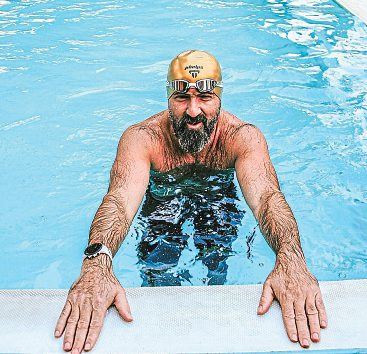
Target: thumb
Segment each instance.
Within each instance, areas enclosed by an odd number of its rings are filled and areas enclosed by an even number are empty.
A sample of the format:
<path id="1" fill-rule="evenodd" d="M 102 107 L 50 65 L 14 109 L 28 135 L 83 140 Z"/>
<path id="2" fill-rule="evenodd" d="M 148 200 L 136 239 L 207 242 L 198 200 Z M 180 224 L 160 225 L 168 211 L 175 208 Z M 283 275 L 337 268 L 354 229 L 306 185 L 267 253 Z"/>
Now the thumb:
<path id="1" fill-rule="evenodd" d="M 274 294 L 269 282 L 265 282 L 263 288 L 262 294 L 260 299 L 259 306 L 257 310 L 257 314 L 260 315 L 262 315 L 266 313 L 269 309 L 271 305 L 274 298 Z"/>
<path id="2" fill-rule="evenodd" d="M 125 291 L 121 286 L 117 293 L 114 300 L 114 304 L 116 308 L 120 315 L 125 321 L 130 322 L 133 320 L 131 313 L 130 307 L 127 300 Z"/>

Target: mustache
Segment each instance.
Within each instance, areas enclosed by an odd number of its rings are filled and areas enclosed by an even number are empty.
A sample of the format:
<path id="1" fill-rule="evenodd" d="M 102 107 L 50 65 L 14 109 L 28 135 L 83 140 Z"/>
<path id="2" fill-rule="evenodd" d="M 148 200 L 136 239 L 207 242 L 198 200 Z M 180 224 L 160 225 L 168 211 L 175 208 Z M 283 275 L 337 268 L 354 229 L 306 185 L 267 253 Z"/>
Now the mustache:
<path id="1" fill-rule="evenodd" d="M 184 113 L 181 123 L 183 124 L 181 125 L 185 125 L 188 124 L 186 123 L 193 124 L 203 123 L 205 127 L 207 124 L 207 119 L 205 115 L 204 114 L 200 114 L 195 117 L 193 117 L 189 115 L 186 113 Z"/>

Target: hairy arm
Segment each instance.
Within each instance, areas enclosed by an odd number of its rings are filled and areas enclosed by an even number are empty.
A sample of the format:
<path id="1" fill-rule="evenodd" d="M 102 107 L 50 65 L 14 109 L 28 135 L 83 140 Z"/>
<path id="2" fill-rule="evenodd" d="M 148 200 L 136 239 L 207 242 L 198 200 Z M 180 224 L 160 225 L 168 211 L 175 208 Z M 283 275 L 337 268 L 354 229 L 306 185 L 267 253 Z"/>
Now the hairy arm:
<path id="1" fill-rule="evenodd" d="M 245 144 L 236 161 L 236 172 L 242 192 L 256 219 L 258 220 L 260 229 L 270 247 L 271 247 L 278 257 L 285 257 L 291 259 L 295 257 L 304 262 L 304 256 L 302 251 L 297 223 L 291 210 L 280 188 L 276 173 L 269 156 L 266 140 L 261 132 L 256 128 L 252 126 L 242 128 L 246 129 L 248 136 L 245 137 Z"/>
<path id="2" fill-rule="evenodd" d="M 308 271 L 301 245 L 298 227 L 293 214 L 280 188 L 274 167 L 271 162 L 265 138 L 258 128 L 251 125 L 245 125 L 241 130 L 235 145 L 236 155 L 236 161 L 235 165 L 237 177 L 244 196 L 255 217 L 258 221 L 260 229 L 267 242 L 276 254 L 276 265 L 265 282 L 258 312 L 260 314 L 267 312 L 274 298 L 278 299 L 282 308 L 283 319 L 289 338 L 293 341 L 299 341 L 303 347 L 308 347 L 310 339 L 318 342 L 320 334 L 320 327 L 326 327 L 326 314 L 318 284 L 314 276 Z"/>
<path id="3" fill-rule="evenodd" d="M 89 240 L 89 244 L 100 242 L 108 246 L 111 251 L 115 255 L 129 230 L 132 221 L 141 203 L 148 185 L 150 168 L 149 149 L 144 142 L 147 138 L 142 131 L 138 131 L 134 128 L 125 132 L 121 138 L 119 144 L 116 157 L 110 173 L 110 183 L 108 191 L 96 213 L 90 229 Z M 143 142 L 140 144 L 136 143 L 139 141 Z"/>
<path id="4" fill-rule="evenodd" d="M 132 126 L 122 136 L 120 140 L 115 161 L 111 170 L 109 189 L 96 213 L 90 229 L 89 244 L 100 242 L 107 246 L 115 256 L 128 231 L 131 223 L 144 196 L 149 181 L 150 165 L 150 140 L 144 131 Z M 55 336 L 60 337 L 64 332 L 64 351 L 72 350 L 80 353 L 83 349 L 87 351 L 93 348 L 100 333 L 108 306 L 115 305 L 122 318 L 127 321 L 132 321 L 131 311 L 124 290 L 115 276 L 112 269 L 112 263 L 109 257 L 101 253 L 98 257 L 84 260 L 79 278 L 75 281 L 70 290 L 64 307 L 55 328 Z"/>

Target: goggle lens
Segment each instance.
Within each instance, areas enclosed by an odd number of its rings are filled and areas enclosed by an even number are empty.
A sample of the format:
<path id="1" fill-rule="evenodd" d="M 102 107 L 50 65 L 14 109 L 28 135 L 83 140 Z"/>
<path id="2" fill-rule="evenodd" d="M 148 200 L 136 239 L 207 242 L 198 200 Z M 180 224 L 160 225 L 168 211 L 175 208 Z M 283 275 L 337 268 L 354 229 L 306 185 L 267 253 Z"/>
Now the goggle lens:
<path id="1" fill-rule="evenodd" d="M 179 80 L 175 80 L 171 82 L 172 84 L 172 89 L 178 92 L 186 92 L 188 89 L 189 83 L 187 81 Z"/>
<path id="2" fill-rule="evenodd" d="M 196 82 L 196 88 L 201 92 L 206 92 L 211 91 L 215 88 L 216 82 L 216 81 L 209 79 L 203 79 L 205 80 L 200 80 Z"/>

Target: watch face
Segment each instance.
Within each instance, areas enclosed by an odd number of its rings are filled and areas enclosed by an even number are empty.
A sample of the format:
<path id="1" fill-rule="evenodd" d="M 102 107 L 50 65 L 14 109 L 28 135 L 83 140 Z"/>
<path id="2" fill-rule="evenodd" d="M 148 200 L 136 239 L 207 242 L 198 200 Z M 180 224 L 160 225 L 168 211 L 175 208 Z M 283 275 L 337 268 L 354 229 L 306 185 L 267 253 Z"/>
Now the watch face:
<path id="1" fill-rule="evenodd" d="M 100 243 L 95 243 L 93 244 L 92 244 L 85 249 L 84 253 L 86 256 L 90 256 L 93 255 L 98 252 L 102 249 L 102 244 Z"/>

